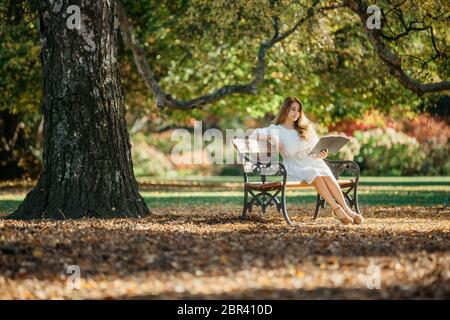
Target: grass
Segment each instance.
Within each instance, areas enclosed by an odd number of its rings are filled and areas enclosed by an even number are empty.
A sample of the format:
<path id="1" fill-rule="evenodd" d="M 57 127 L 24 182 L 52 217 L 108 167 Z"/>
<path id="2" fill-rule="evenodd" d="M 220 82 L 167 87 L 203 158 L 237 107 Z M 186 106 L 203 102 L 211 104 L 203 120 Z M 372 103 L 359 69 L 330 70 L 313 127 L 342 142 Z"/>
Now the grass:
<path id="1" fill-rule="evenodd" d="M 232 191 L 203 191 L 199 192 L 143 192 L 144 200 L 152 207 L 179 206 L 213 205 L 217 204 L 228 205 L 237 205 L 242 203 L 242 192 Z M 449 193 L 437 191 L 404 191 L 391 189 L 383 191 L 367 190 L 362 190 L 359 195 L 361 207 L 383 205 L 404 206 L 409 205 L 418 206 L 449 205 Z M 315 203 L 316 199 L 316 194 L 311 191 L 291 191 L 287 193 L 287 201 L 291 204 L 302 205 Z"/>
<path id="2" fill-rule="evenodd" d="M 429 185 L 444 186 L 450 186 L 450 176 L 428 176 L 406 177 L 384 177 L 362 176 L 360 180 L 361 185 L 372 186 L 388 185 L 393 186 L 407 186 L 405 185 L 414 186 L 414 185 L 421 186 Z M 178 180 L 179 181 L 190 181 L 201 182 L 230 183 L 235 182 L 239 183 L 243 180 L 242 176 L 190 176 L 177 179 L 173 179 L 156 177 L 142 177 L 137 179 L 141 181 L 148 181 L 148 180 L 161 182 Z"/>
<path id="3" fill-rule="evenodd" d="M 362 177 L 359 195 L 361 208 L 380 205 L 387 206 L 433 206 L 438 205 L 449 206 L 450 200 L 450 177 Z M 200 206 L 211 205 L 235 206 L 242 204 L 242 192 L 241 188 L 229 190 L 212 190 L 205 187 L 197 191 L 188 191 L 184 188 L 153 191 L 150 189 L 141 193 L 151 208 Z M 288 190 L 287 195 L 289 204 L 302 205 L 316 203 L 316 194 L 312 188 L 300 190 Z M 2 193 L 0 197 L 0 212 L 2 215 L 13 212 L 25 197 L 25 193 Z M 241 177 L 209 177 L 202 180 L 191 178 L 183 181 L 211 181 L 215 183 L 226 182 L 241 182 Z"/>

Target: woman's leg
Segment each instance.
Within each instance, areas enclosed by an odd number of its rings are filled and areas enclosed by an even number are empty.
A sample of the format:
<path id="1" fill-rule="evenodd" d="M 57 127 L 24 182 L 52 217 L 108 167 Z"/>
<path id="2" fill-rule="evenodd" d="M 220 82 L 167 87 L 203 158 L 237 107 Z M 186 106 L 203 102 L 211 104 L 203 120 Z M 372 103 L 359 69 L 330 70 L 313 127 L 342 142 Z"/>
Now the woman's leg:
<path id="1" fill-rule="evenodd" d="M 317 176 L 313 181 L 312 183 L 315 187 L 318 192 L 322 197 L 324 200 L 328 202 L 333 209 L 337 209 L 337 205 L 335 200 L 332 194 L 329 190 L 326 184 L 323 179 L 323 176 Z"/>
<path id="2" fill-rule="evenodd" d="M 327 176 L 322 176 L 323 180 L 327 186 L 329 191 L 340 205 L 343 207 L 348 207 L 344 197 L 341 189 L 337 181 L 333 177 Z"/>
<path id="3" fill-rule="evenodd" d="M 342 191 L 337 181 L 334 177 L 326 176 L 322 178 L 324 182 L 327 186 L 329 191 L 334 197 L 339 204 L 344 208 L 348 215 L 349 215 L 353 218 L 354 218 L 356 223 L 359 224 L 363 222 L 363 219 L 361 215 L 354 211 L 349 207 L 345 201 Z"/>
<path id="4" fill-rule="evenodd" d="M 353 221 L 352 219 L 341 206 L 337 204 L 333 196 L 330 192 L 322 176 L 319 176 L 314 179 L 312 183 L 315 187 L 318 192 L 322 197 L 326 201 L 329 203 L 333 210 L 336 216 L 341 222 L 345 224 L 352 223 Z M 336 215 L 336 212 L 339 212 L 339 215 Z"/>

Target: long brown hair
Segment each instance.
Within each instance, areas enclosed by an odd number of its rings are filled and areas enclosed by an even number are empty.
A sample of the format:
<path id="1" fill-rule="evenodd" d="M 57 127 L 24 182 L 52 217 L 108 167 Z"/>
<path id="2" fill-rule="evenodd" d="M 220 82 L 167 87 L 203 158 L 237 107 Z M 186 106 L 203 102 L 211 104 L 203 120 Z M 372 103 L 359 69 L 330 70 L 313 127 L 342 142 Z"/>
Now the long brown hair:
<path id="1" fill-rule="evenodd" d="M 302 139 L 307 140 L 309 139 L 310 125 L 306 120 L 305 116 L 303 112 L 303 106 L 299 98 L 295 97 L 287 97 L 282 104 L 278 113 L 272 123 L 278 125 L 283 123 L 286 119 L 291 107 L 293 103 L 298 103 L 300 107 L 300 115 L 298 119 L 294 123 L 294 128 Z"/>

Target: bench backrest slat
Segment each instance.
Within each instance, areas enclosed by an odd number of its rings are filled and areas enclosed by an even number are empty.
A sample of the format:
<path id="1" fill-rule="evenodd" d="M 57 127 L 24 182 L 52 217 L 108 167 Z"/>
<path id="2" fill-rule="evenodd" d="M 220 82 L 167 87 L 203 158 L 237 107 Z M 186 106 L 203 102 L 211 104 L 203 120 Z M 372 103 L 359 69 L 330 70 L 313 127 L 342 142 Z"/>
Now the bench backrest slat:
<path id="1" fill-rule="evenodd" d="M 278 154 L 276 148 L 269 143 L 265 140 L 260 140 L 249 138 L 237 138 L 232 141 L 239 155 L 240 159 L 242 163 L 247 162 L 253 163 L 262 162 L 260 163 L 277 162 L 278 160 Z"/>
<path id="2" fill-rule="evenodd" d="M 279 161 L 278 154 L 273 146 L 269 144 L 266 140 L 260 140 L 249 138 L 236 138 L 232 141 L 239 155 L 241 162 L 243 166 L 244 172 L 250 173 L 256 169 L 256 163 L 263 164 L 260 167 L 260 174 L 265 175 L 275 175 L 280 170 L 278 165 Z M 264 164 L 270 164 L 267 166 Z"/>
<path id="3" fill-rule="evenodd" d="M 255 139 L 250 138 L 244 139 L 246 138 L 236 138 L 232 141 L 235 147 L 238 151 L 239 152 L 243 154 L 249 154 L 266 153 L 275 150 L 271 150 L 270 145 L 267 141 L 263 140 L 263 141 Z"/>

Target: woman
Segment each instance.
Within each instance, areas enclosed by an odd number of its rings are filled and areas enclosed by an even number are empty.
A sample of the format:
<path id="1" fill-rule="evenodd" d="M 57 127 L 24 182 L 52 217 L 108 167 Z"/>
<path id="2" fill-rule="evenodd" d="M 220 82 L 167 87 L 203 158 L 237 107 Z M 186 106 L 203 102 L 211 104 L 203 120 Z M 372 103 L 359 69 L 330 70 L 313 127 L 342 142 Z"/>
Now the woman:
<path id="1" fill-rule="evenodd" d="M 319 155 L 311 156 L 307 155 L 319 139 L 318 138 L 312 123 L 307 119 L 303 112 L 302 104 L 298 98 L 292 97 L 287 97 L 283 103 L 278 114 L 269 127 L 255 130 L 252 136 L 257 135 L 258 139 L 267 140 L 276 145 L 283 158 L 283 163 L 287 171 L 287 180 L 304 181 L 314 186 L 323 199 L 329 203 L 333 211 L 333 216 L 344 224 L 353 223 L 360 224 L 364 222 L 362 216 L 353 211 L 346 203 L 340 187 L 328 165 L 322 160 L 328 156 L 328 150 L 323 150 Z"/>

